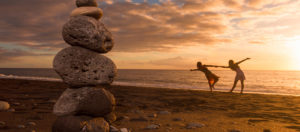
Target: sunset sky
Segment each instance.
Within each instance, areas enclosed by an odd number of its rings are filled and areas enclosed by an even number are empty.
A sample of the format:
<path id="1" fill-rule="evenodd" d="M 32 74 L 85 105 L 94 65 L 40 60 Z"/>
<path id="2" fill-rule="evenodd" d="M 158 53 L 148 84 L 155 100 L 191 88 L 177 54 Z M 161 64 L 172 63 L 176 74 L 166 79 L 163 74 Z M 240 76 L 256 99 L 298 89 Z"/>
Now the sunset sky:
<path id="1" fill-rule="evenodd" d="M 115 46 L 112 51 L 104 55 L 111 58 L 116 64 L 119 69 L 188 69 L 195 68 L 196 62 L 200 61 L 205 64 L 227 65 L 228 59 L 239 60 L 249 57 L 253 59 L 241 64 L 241 68 L 247 70 L 300 70 L 300 0 L 181 0 L 98 0 L 99 6 L 103 11 L 104 15 L 101 20 L 113 34 L 115 41 Z M 0 0 L 0 68 L 51 68 L 53 59 L 56 53 L 62 49 L 69 46 L 63 41 L 61 33 L 62 25 L 67 21 L 72 10 L 76 8 L 75 4 L 75 0 Z"/>

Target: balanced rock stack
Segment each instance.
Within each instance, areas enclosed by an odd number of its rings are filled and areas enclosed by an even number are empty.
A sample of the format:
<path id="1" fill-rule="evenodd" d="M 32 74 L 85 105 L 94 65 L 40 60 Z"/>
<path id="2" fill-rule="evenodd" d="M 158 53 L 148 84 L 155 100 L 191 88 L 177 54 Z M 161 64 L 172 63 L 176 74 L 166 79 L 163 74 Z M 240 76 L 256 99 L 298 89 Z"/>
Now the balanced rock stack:
<path id="1" fill-rule="evenodd" d="M 106 28 L 99 20 L 102 16 L 102 11 L 99 7 L 98 9 L 96 0 L 76 0 L 76 4 L 78 8 L 72 11 L 70 19 L 68 21 L 63 27 L 62 35 L 65 42 L 72 46 L 60 51 L 55 57 L 53 63 L 54 70 L 58 73 L 65 83 L 69 85 L 69 88 L 64 91 L 54 106 L 53 113 L 59 116 L 52 127 L 52 132 L 109 132 L 109 123 L 117 119 L 114 113 L 115 101 L 114 96 L 108 91 L 104 89 L 107 84 L 111 84 L 116 74 L 116 67 L 112 60 L 100 54 L 109 52 L 114 45 L 111 33 Z"/>

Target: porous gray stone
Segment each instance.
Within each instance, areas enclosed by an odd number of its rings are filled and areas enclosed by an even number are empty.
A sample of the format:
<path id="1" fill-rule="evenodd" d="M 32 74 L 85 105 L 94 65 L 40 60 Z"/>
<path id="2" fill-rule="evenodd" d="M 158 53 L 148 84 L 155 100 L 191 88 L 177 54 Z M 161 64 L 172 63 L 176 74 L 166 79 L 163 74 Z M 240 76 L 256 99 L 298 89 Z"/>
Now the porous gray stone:
<path id="1" fill-rule="evenodd" d="M 94 118 L 86 116 L 60 116 L 62 117 L 58 117 L 56 121 L 54 123 L 52 127 L 52 132 L 109 132 L 109 125 L 102 117 Z"/>
<path id="2" fill-rule="evenodd" d="M 97 7 L 98 5 L 96 1 L 97 0 L 76 0 L 76 5 L 77 7 L 88 6 L 93 6 Z"/>
<path id="3" fill-rule="evenodd" d="M 102 17 L 103 13 L 101 9 L 96 7 L 81 7 L 74 9 L 71 14 L 70 16 L 73 17 L 81 15 L 86 16 L 92 17 L 98 20 L 99 19 Z"/>
<path id="4" fill-rule="evenodd" d="M 113 95 L 108 91 L 102 88 L 86 87 L 82 87 L 84 88 L 74 89 L 66 89 L 60 97 L 54 106 L 53 113 L 59 116 L 68 115 L 85 115 L 97 117 L 100 116 L 102 117 L 108 114 L 114 110 L 115 106 L 115 99 Z"/>
<path id="5" fill-rule="evenodd" d="M 112 35 L 106 28 L 103 23 L 91 17 L 85 16 L 80 15 L 80 16 L 71 17 L 69 21 L 65 24 L 64 24 L 62 33 L 63 37 L 64 40 L 69 44 L 73 46 L 78 46 L 93 50 L 100 53 L 106 53 L 110 51 L 113 47 L 114 46 L 114 42 L 112 36 Z"/>
<path id="6" fill-rule="evenodd" d="M 64 49 L 59 52 L 55 57 L 53 62 L 53 66 L 54 70 L 58 73 L 65 83 L 69 85 L 71 88 L 75 88 L 87 86 L 93 86 L 101 84 L 110 84 L 113 82 L 114 78 L 116 75 L 116 67 L 113 61 L 106 57 L 95 52 L 77 46 L 73 46 Z"/>

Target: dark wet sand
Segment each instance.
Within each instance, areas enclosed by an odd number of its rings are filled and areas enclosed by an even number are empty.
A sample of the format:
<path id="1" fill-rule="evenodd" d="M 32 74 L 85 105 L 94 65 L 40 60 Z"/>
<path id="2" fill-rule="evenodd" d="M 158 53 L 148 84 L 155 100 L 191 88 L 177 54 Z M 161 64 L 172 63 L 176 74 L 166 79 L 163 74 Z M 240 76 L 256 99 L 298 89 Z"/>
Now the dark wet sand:
<path id="1" fill-rule="evenodd" d="M 108 88 L 115 96 L 117 101 L 116 114 L 119 119 L 124 116 L 130 117 L 128 119 L 118 120 L 112 124 L 119 128 L 125 127 L 130 129 L 134 132 L 144 131 L 167 132 L 167 131 L 174 132 L 207 132 L 211 131 L 222 132 L 227 132 L 231 130 L 238 130 L 242 132 L 262 132 L 265 130 L 269 130 L 273 132 L 282 131 L 300 131 L 300 97 L 289 96 L 271 95 L 245 94 L 244 95 L 228 93 L 216 92 L 212 94 L 206 91 L 180 90 L 172 89 L 150 88 L 122 86 L 111 86 Z M 24 132 L 34 130 L 38 132 L 47 132 L 51 131 L 51 126 L 57 117 L 52 112 L 52 108 L 55 102 L 67 86 L 65 84 L 58 82 L 34 81 L 6 79 L 0 79 L 0 100 L 8 101 L 15 110 L 15 112 L 0 112 L 0 121 L 5 121 L 8 127 L 0 129 L 0 131 L 11 132 Z M 201 128 L 190 129 L 186 129 L 186 124 L 193 122 L 204 124 L 205 126 Z M 145 130 L 144 128 L 151 124 L 160 124 L 160 128 L 156 130 Z M 147 116 L 160 111 L 168 111 L 172 114 L 160 115 L 158 114 L 155 118 Z M 38 125 L 34 126 L 25 125 L 32 120 Z M 17 128 L 16 126 L 21 124 L 26 126 L 26 128 Z M 173 121 L 174 117 L 182 119 L 181 121 Z M 134 120 L 146 116 L 146 120 Z"/>

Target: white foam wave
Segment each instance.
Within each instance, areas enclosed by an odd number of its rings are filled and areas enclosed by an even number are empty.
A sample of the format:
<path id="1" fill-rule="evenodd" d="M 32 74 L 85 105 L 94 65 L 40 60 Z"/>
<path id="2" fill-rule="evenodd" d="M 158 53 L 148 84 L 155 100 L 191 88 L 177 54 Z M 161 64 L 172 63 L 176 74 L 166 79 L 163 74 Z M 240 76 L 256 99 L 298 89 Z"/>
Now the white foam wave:
<path id="1" fill-rule="evenodd" d="M 60 82 L 63 80 L 56 78 L 41 77 L 22 76 L 10 75 L 8 75 L 0 74 L 0 79 L 18 79 L 27 80 L 31 80 L 46 81 Z"/>

